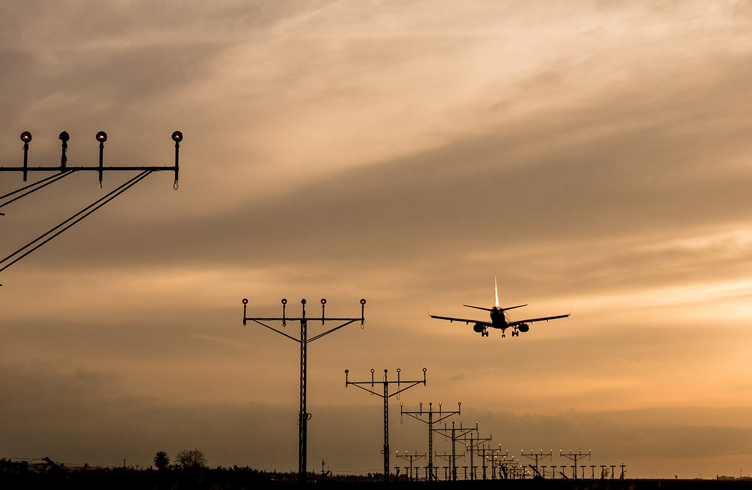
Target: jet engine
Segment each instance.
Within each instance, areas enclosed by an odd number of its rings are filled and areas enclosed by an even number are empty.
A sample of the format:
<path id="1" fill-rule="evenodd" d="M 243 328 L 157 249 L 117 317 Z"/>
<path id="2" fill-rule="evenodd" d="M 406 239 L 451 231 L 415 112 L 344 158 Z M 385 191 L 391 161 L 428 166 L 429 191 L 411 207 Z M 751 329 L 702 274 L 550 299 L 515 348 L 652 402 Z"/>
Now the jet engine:
<path id="1" fill-rule="evenodd" d="M 483 333 L 484 329 L 485 331 L 485 326 L 481 324 L 477 323 L 476 323 L 473 328 L 474 331 L 478 333 Z"/>
<path id="2" fill-rule="evenodd" d="M 528 324 L 523 323 L 518 326 L 519 331 L 524 333 L 529 331 L 529 327 L 530 328 Z"/>

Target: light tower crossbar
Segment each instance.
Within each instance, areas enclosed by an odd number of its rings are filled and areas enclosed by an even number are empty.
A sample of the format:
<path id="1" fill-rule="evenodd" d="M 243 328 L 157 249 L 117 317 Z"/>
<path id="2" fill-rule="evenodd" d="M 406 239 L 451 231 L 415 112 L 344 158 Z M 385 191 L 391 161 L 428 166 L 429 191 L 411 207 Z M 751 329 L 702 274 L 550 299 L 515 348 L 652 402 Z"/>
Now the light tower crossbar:
<path id="1" fill-rule="evenodd" d="M 60 167 L 28 167 L 28 160 L 29 143 L 32 139 L 31 132 L 25 131 L 20 135 L 23 142 L 24 161 L 22 167 L 0 167 L 0 172 L 23 172 L 23 181 L 27 181 L 28 172 L 59 172 L 58 174 L 47 177 L 31 184 L 15 190 L 0 197 L 0 209 L 69 176 L 79 171 L 97 171 L 99 175 L 99 181 L 101 187 L 103 171 L 140 171 L 140 173 L 82 210 L 1 260 L 0 261 L 0 273 L 75 225 L 129 189 L 155 171 L 173 171 L 175 176 L 173 187 L 178 189 L 179 163 L 179 144 L 183 138 L 181 131 L 176 131 L 172 134 L 172 138 L 175 143 L 175 166 L 128 166 L 104 167 L 103 163 L 104 143 L 107 139 L 107 134 L 102 131 L 96 134 L 96 139 L 99 143 L 99 167 L 67 166 L 67 158 L 66 154 L 70 137 L 67 132 L 63 131 L 58 138 L 62 141 L 62 150 L 61 163 Z"/>

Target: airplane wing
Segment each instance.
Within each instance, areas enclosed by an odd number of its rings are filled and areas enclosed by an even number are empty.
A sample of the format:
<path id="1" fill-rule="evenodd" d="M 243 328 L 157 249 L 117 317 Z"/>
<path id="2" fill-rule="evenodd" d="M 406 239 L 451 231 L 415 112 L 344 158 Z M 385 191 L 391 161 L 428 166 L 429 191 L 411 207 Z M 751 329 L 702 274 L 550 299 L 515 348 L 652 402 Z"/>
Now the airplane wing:
<path id="1" fill-rule="evenodd" d="M 547 321 L 555 319 L 565 318 L 570 316 L 570 314 L 563 314 L 565 315 L 560 315 L 545 317 L 513 321 L 508 323 L 509 327 L 514 327 L 524 323 L 525 324 L 529 324 L 542 321 Z"/>
<path id="2" fill-rule="evenodd" d="M 452 322 L 454 321 L 463 322 L 467 324 L 472 323 L 482 325 L 487 327 L 491 327 L 492 325 L 490 322 L 468 319 L 461 318 L 447 317 L 431 315 L 428 315 L 432 318 L 446 320 Z"/>

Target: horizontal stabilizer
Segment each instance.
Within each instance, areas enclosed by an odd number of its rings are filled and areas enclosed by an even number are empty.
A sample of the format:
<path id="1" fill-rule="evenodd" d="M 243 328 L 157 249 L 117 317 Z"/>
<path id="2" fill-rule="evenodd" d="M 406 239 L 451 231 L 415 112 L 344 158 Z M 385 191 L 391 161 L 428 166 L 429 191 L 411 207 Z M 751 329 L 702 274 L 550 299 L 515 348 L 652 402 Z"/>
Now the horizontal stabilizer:
<path id="1" fill-rule="evenodd" d="M 469 305 L 464 305 L 462 306 L 467 307 L 481 310 L 488 311 L 492 311 L 494 310 L 490 308 L 480 307 Z"/>

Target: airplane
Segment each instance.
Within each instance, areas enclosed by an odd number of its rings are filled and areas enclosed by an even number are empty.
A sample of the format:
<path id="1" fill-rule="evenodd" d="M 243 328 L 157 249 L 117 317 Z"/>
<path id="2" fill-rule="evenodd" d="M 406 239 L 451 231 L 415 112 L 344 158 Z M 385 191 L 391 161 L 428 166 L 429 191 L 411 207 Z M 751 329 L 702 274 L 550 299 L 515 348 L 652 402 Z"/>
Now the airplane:
<path id="1" fill-rule="evenodd" d="M 505 311 L 527 306 L 527 304 L 503 308 L 499 306 L 497 281 L 495 277 L 495 307 L 489 308 L 467 305 L 462 306 L 473 308 L 490 312 L 491 322 L 468 319 L 439 316 L 428 314 L 432 318 L 444 320 L 463 322 L 467 324 L 474 323 L 473 330 L 478 333 L 483 337 L 488 337 L 488 327 L 502 330 L 502 337 L 505 337 L 505 332 L 507 328 L 512 328 L 512 336 L 519 336 L 520 332 L 524 333 L 528 331 L 532 323 L 569 317 L 571 313 L 562 315 L 543 317 L 514 321 L 510 321 Z"/>

